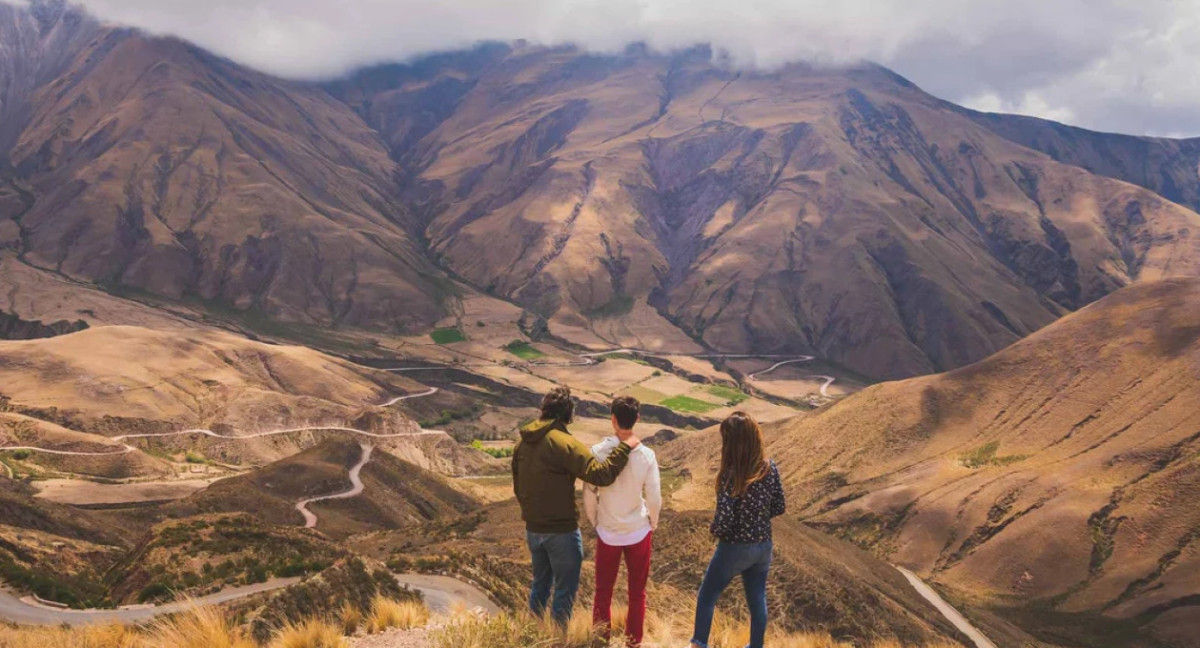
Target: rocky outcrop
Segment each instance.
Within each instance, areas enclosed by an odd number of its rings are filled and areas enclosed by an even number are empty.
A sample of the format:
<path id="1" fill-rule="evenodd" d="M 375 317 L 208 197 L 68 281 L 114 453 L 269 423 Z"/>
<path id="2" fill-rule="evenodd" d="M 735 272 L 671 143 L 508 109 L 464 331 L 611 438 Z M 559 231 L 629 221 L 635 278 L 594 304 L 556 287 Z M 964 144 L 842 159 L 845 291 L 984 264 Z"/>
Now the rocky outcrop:
<path id="1" fill-rule="evenodd" d="M 80 319 L 74 322 L 62 320 L 47 324 L 40 321 L 32 321 L 24 320 L 13 314 L 0 312 L 0 339 L 7 340 L 25 340 L 47 338 L 77 332 L 88 328 L 88 324 Z"/>

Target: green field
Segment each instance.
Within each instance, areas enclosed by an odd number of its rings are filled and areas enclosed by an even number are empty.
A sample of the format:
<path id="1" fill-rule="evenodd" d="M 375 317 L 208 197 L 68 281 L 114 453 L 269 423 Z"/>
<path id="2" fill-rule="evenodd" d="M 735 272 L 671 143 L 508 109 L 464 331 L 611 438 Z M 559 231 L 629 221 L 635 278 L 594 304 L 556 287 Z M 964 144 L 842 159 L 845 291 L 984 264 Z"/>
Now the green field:
<path id="1" fill-rule="evenodd" d="M 742 392 L 731 388 L 719 385 L 712 385 L 707 388 L 708 393 L 723 399 L 732 405 L 736 405 L 748 400 L 749 396 Z"/>
<path id="2" fill-rule="evenodd" d="M 448 328 L 442 328 L 434 330 L 430 335 L 433 341 L 438 344 L 449 344 L 468 340 L 461 330 L 456 327 L 450 327 Z"/>
<path id="3" fill-rule="evenodd" d="M 526 342 L 520 341 L 515 341 L 503 347 L 506 351 L 525 360 L 535 360 L 546 357 L 546 355 Z"/>
<path id="4" fill-rule="evenodd" d="M 639 385 L 635 385 L 625 389 L 620 393 L 634 397 L 643 403 L 654 404 L 662 404 L 670 398 L 668 395 Z"/>
<path id="5" fill-rule="evenodd" d="M 686 396 L 677 396 L 666 399 L 660 403 L 662 405 L 676 411 L 681 412 L 704 414 L 720 408 L 721 405 L 710 403 Z"/>

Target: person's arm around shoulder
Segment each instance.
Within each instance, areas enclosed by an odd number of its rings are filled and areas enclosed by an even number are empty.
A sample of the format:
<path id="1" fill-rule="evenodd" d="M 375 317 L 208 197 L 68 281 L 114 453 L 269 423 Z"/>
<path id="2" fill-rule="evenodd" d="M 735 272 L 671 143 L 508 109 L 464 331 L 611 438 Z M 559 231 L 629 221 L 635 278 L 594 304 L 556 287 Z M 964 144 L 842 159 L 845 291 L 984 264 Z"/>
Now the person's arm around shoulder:
<path id="1" fill-rule="evenodd" d="M 585 484 L 583 491 L 583 503 L 585 514 L 592 527 L 596 529 L 598 518 L 598 500 L 599 498 L 598 487 L 590 484 Z M 595 445 L 592 449 L 593 456 L 598 459 L 607 458 L 603 443 Z"/>
<path id="2" fill-rule="evenodd" d="M 641 443 L 635 436 L 627 442 L 620 443 L 604 461 L 599 461 L 593 456 L 590 448 L 567 433 L 552 433 L 555 450 L 559 453 L 563 467 L 574 476 L 589 484 L 602 487 L 611 485 L 627 464 L 630 451 Z"/>
<path id="3" fill-rule="evenodd" d="M 771 496 L 771 509 L 770 513 L 772 518 L 781 516 L 786 513 L 786 497 L 778 467 L 773 460 L 771 463 L 770 478 Z"/>
<path id="4" fill-rule="evenodd" d="M 649 515 L 652 530 L 657 530 L 663 503 L 661 491 L 661 482 L 660 469 L 655 454 L 647 448 L 645 451 L 649 458 L 650 467 L 644 487 L 644 496 Z"/>

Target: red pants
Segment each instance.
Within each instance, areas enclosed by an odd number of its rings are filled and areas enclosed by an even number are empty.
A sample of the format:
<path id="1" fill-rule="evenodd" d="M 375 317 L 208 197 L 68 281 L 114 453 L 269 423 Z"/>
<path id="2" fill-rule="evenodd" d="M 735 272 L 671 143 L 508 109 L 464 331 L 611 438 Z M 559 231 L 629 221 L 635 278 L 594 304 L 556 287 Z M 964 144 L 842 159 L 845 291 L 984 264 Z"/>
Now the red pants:
<path id="1" fill-rule="evenodd" d="M 625 561 L 628 573 L 629 609 L 626 625 L 627 645 L 633 647 L 640 646 L 643 639 L 646 609 L 646 587 L 650 570 L 653 532 L 638 544 L 624 547 L 613 547 L 597 539 L 596 574 L 597 578 L 593 612 L 593 624 L 601 629 L 605 638 L 609 638 L 611 625 L 611 603 L 622 556 Z"/>

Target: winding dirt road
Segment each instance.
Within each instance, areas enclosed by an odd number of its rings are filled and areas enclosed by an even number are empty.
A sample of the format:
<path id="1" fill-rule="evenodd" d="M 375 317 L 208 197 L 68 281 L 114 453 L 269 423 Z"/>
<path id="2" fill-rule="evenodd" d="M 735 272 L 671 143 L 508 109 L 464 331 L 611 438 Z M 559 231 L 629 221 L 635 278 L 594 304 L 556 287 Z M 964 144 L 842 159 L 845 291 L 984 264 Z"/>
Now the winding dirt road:
<path id="1" fill-rule="evenodd" d="M 214 605 L 261 593 L 284 588 L 299 582 L 301 578 L 271 579 L 264 583 L 228 588 L 207 596 L 197 598 L 189 602 L 179 602 L 153 606 L 133 606 L 123 609 L 101 610 L 73 610 L 61 609 L 37 603 L 30 597 L 20 597 L 0 585 L 0 620 L 25 625 L 79 625 L 117 623 L 143 623 L 160 615 L 183 611 L 195 605 Z"/>
<path id="2" fill-rule="evenodd" d="M 810 356 L 805 356 L 800 358 L 778 362 L 765 370 L 753 373 L 746 377 L 747 381 L 757 380 L 761 376 L 768 374 L 784 366 L 791 364 L 812 361 L 814 358 Z M 823 382 L 819 389 L 819 393 L 824 397 L 829 397 L 828 388 L 836 381 L 836 377 L 825 375 L 813 375 L 812 378 L 821 379 Z"/>
<path id="3" fill-rule="evenodd" d="M 527 361 L 519 364 L 538 367 L 583 367 L 598 364 L 597 358 L 614 354 L 634 354 L 665 359 L 675 356 L 702 359 L 717 359 L 721 360 L 740 359 L 782 359 L 770 368 L 748 375 L 746 381 L 753 381 L 786 365 L 813 361 L 815 357 L 805 355 L 797 356 L 762 354 L 694 354 L 664 353 L 632 348 L 620 348 L 603 351 L 577 354 L 579 361 L 559 362 Z M 449 366 L 426 366 L 424 367 L 395 367 L 382 370 L 397 373 L 442 370 Z M 819 388 L 819 393 L 824 397 L 829 397 L 828 388 L 836 381 L 836 377 L 825 375 L 815 375 L 811 377 L 822 380 L 823 384 Z M 476 368 L 498 366 L 496 362 L 485 362 L 456 365 L 449 368 Z M 398 400 L 436 393 L 436 387 L 424 394 L 403 397 Z"/>
<path id="4" fill-rule="evenodd" d="M 409 438 L 427 436 L 443 436 L 445 432 L 437 430 L 422 430 L 418 432 L 410 432 L 387 434 L 380 434 L 343 426 L 306 426 L 304 427 L 288 428 L 241 435 L 225 435 L 206 429 L 190 429 L 159 433 L 120 435 L 109 438 L 114 441 L 120 442 L 137 439 L 161 438 L 188 435 L 201 435 L 224 440 L 244 440 L 305 432 L 343 432 L 376 439 Z M 137 448 L 124 443 L 122 449 L 104 452 L 67 451 L 31 446 L 8 446 L 0 447 L 0 452 L 27 451 L 66 456 L 111 456 L 131 453 Z M 423 392 L 396 397 L 380 405 L 380 407 L 389 407 L 405 400 L 430 396 L 439 392 L 438 388 L 434 387 Z M 8 469 L 11 478 L 12 470 Z"/>
<path id="5" fill-rule="evenodd" d="M 953 625 L 961 632 L 970 638 L 977 648 L 998 648 L 995 644 L 969 622 L 963 615 L 950 605 L 934 590 L 912 572 L 900 567 L 896 567 L 918 593 L 936 608 Z"/>
<path id="6" fill-rule="evenodd" d="M 302 514 L 306 521 L 305 528 L 315 528 L 319 522 L 316 515 L 308 510 L 307 506 L 313 503 L 330 500 L 353 498 L 362 493 L 365 487 L 361 479 L 361 470 L 370 460 L 374 448 L 371 444 L 361 443 L 362 455 L 358 463 L 350 469 L 349 476 L 352 486 L 349 490 L 339 493 L 302 500 L 296 504 L 295 508 Z"/>

